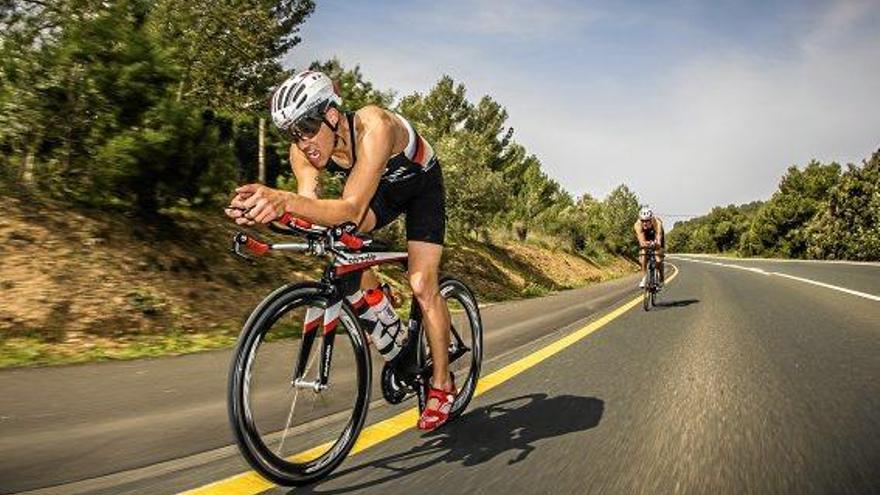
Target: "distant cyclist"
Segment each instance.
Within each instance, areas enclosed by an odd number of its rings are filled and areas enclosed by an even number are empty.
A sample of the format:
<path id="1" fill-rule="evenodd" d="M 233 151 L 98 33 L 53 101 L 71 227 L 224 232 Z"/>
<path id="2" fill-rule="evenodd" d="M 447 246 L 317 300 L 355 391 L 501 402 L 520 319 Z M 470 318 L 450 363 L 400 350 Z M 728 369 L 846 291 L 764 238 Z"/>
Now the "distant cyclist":
<path id="1" fill-rule="evenodd" d="M 353 112 L 342 112 L 342 100 L 329 77 L 318 71 L 304 71 L 286 80 L 271 97 L 271 113 L 275 125 L 292 139 L 290 160 L 297 183 L 297 193 L 270 188 L 260 184 L 250 184 L 239 187 L 226 212 L 240 224 L 270 223 L 286 212 L 316 224 L 331 226 L 353 221 L 363 233 L 386 226 L 401 214 L 405 214 L 409 280 L 413 294 L 423 312 L 433 365 L 433 375 L 427 404 L 417 426 L 430 431 L 446 422 L 456 393 L 448 366 L 448 349 L 450 341 L 450 317 L 446 304 L 439 292 L 439 270 L 445 235 L 445 194 L 440 164 L 432 148 L 401 115 L 370 105 Z M 324 170 L 344 177 L 346 182 L 340 199 L 319 199 L 319 173 Z M 374 273 L 366 271 L 361 283 L 363 290 L 380 285 Z"/>
<path id="2" fill-rule="evenodd" d="M 640 288 L 644 288 L 647 278 L 647 267 L 646 248 L 650 246 L 655 246 L 655 253 L 656 265 L 659 272 L 659 285 L 662 287 L 664 279 L 664 267 L 665 233 L 662 222 L 659 218 L 655 216 L 652 210 L 646 206 L 641 209 L 639 213 L 639 219 L 634 226 L 635 233 L 639 243 L 641 268 L 644 275 L 639 285 Z"/>

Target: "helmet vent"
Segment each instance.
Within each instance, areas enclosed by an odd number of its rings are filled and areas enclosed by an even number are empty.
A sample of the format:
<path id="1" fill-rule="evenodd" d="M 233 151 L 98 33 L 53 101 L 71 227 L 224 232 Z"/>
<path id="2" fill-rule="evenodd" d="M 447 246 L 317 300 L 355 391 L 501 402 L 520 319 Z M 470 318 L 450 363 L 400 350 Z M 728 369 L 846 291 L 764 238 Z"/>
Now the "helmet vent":
<path id="1" fill-rule="evenodd" d="M 287 94 L 288 94 L 290 90 L 290 86 L 282 86 L 279 90 L 277 94 L 276 93 L 275 104 L 276 108 L 283 107 L 283 103 Z"/>
<path id="2" fill-rule="evenodd" d="M 296 104 L 296 108 L 299 109 L 307 99 L 308 94 L 303 94 L 299 101 Z"/>
<path id="3" fill-rule="evenodd" d="M 305 89 L 305 85 L 304 84 L 300 84 L 292 94 L 289 99 L 289 100 L 294 101 L 303 93 Z M 289 101 L 285 101 L 284 105 L 287 106 L 289 103 Z"/>

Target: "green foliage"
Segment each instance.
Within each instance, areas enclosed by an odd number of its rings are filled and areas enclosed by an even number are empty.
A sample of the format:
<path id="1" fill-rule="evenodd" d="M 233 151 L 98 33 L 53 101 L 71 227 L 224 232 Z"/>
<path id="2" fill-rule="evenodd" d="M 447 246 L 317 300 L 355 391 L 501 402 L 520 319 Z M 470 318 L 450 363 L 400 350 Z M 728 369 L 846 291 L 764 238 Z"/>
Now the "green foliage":
<path id="1" fill-rule="evenodd" d="M 799 258 L 807 255 L 809 237 L 808 226 L 817 214 L 827 207 L 829 193 L 840 179 L 840 166 L 835 163 L 825 165 L 812 160 L 805 168 L 790 167 L 780 182 L 779 188 L 768 201 L 751 203 L 738 206 L 716 207 L 707 215 L 676 224 L 669 234 L 669 246 L 671 251 L 682 252 L 709 253 L 738 251 L 745 255 L 779 256 Z"/>
<path id="2" fill-rule="evenodd" d="M 485 140 L 478 135 L 468 131 L 462 131 L 444 136 L 435 146 L 436 151 L 442 159 L 442 163 L 446 196 L 446 205 L 450 228 L 453 234 L 464 234 L 483 229 L 487 226 L 487 222 L 507 204 L 506 185 L 500 174 L 494 172 L 489 168 L 493 155 Z"/>
<path id="3" fill-rule="evenodd" d="M 412 122 L 429 142 L 439 142 L 443 137 L 461 129 L 473 112 L 473 105 L 467 100 L 465 87 L 462 83 L 456 84 L 450 76 L 443 76 L 433 88 L 426 94 L 415 93 L 404 97 L 398 106 L 398 110 Z"/>
<path id="4" fill-rule="evenodd" d="M 199 112 L 169 100 L 151 109 L 144 118 L 142 126 L 119 133 L 98 149 L 95 159 L 96 169 L 101 172 L 100 184 L 107 185 L 102 190 L 113 191 L 116 198 L 135 205 L 140 213 L 148 214 L 186 200 L 189 204 L 198 205 L 210 201 L 215 194 L 227 194 L 235 184 L 230 180 L 234 175 L 234 156 L 228 133 L 224 136 L 224 128 L 229 129 L 229 123 L 214 116 L 212 112 Z"/>
<path id="5" fill-rule="evenodd" d="M 781 179 L 779 187 L 768 202 L 756 202 L 745 205 L 714 208 L 708 215 L 677 224 L 669 236 L 670 249 L 679 252 L 727 252 L 737 250 L 742 254 L 794 258 L 880 260 L 880 150 L 860 166 L 850 165 L 841 174 L 841 167 L 837 163 L 823 164 L 812 160 L 803 170 L 792 166 Z"/>
<path id="6" fill-rule="evenodd" d="M 254 106 L 262 109 L 264 100 L 270 89 L 282 76 L 282 69 L 278 62 L 285 53 L 299 43 L 298 26 L 314 11 L 314 2 L 310 0 L 156 0 L 152 6 L 149 18 L 150 30 L 158 35 L 162 45 L 170 48 L 170 57 L 181 69 L 176 90 L 178 100 L 185 99 L 216 109 L 242 109 Z"/>
<path id="7" fill-rule="evenodd" d="M 243 108 L 261 107 L 270 86 L 281 74 L 278 58 L 299 41 L 297 27 L 314 8 L 310 0 L 189 2 L 141 0 L 59 0 L 55 2 L 17 1 L 0 3 L 0 56 L 0 144 L 6 176 L 71 200 L 130 208 L 142 215 L 153 215 L 166 205 L 203 203 L 221 192 L 225 195 L 236 176 L 252 177 L 256 155 L 256 116 L 242 113 Z M 276 171 L 281 160 L 270 152 L 267 161 Z"/>
<path id="8" fill-rule="evenodd" d="M 633 227 L 638 217 L 640 206 L 637 195 L 625 185 L 620 185 L 611 192 L 603 202 L 601 210 L 601 224 L 606 233 L 605 244 L 612 253 L 626 254 L 634 258 L 638 253 L 638 246 L 636 242 Z"/>
<path id="9" fill-rule="evenodd" d="M 561 189 L 558 184 L 547 176 L 541 169 L 541 163 L 533 154 L 522 159 L 521 163 L 514 163 L 504 171 L 504 177 L 511 186 L 513 193 L 513 198 L 507 212 L 506 219 L 513 227 L 519 239 L 524 242 L 533 226 L 540 225 L 540 214 L 551 205 L 563 197 L 570 200 Z"/>
<path id="10" fill-rule="evenodd" d="M 807 228 L 809 238 L 807 251 L 809 256 L 815 258 L 865 260 L 880 260 L 880 149 L 860 166 L 850 165 L 832 190 L 828 199 L 828 205 Z"/>
<path id="11" fill-rule="evenodd" d="M 796 167 L 790 167 L 780 183 L 779 190 L 761 207 L 741 241 L 739 248 L 745 255 L 779 255 L 792 258 L 801 258 L 806 255 L 808 236 L 806 226 L 818 212 L 827 207 L 827 199 L 830 191 L 840 178 L 840 166 L 835 163 L 824 165 L 814 161 L 801 170 Z"/>
<path id="12" fill-rule="evenodd" d="M 583 240 L 583 251 L 594 256 L 605 250 L 605 243 L 609 230 L 604 223 L 603 203 L 597 200 L 588 194 L 584 194 L 576 203 L 576 207 L 579 217 L 575 223 Z"/>
<path id="13" fill-rule="evenodd" d="M 723 207 L 715 207 L 707 215 L 675 224 L 674 228 L 668 233 L 667 241 L 669 249 L 676 252 L 705 253 L 726 252 L 735 251 L 738 247 L 743 234 L 747 232 L 755 215 L 763 203 L 759 201 L 738 206 L 730 205 Z"/>
<path id="14" fill-rule="evenodd" d="M 605 252 L 633 258 L 637 253 L 633 226 L 638 216 L 639 204 L 637 196 L 624 184 L 614 189 L 602 202 L 589 195 L 584 195 L 576 202 L 566 193 L 560 189 L 552 191 L 558 196 L 544 206 L 538 215 L 535 223 L 545 232 L 555 235 L 566 242 L 565 246 L 574 251 L 581 252 L 590 256 L 600 256 Z"/>

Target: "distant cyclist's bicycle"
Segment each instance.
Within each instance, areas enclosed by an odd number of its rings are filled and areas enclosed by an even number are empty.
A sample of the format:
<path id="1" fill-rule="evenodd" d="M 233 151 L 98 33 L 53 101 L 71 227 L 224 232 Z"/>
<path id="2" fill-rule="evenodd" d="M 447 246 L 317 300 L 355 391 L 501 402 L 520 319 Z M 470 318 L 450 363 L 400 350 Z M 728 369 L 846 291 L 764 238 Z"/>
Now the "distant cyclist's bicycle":
<path id="1" fill-rule="evenodd" d="M 246 251 L 256 255 L 283 250 L 330 257 L 320 281 L 286 284 L 270 294 L 255 308 L 242 329 L 231 363 L 228 393 L 228 412 L 233 432 L 242 455 L 259 474 L 278 484 L 292 486 L 309 484 L 326 476 L 344 460 L 360 434 L 369 408 L 373 376 L 368 337 L 360 322 L 356 308 L 362 303 L 359 285 L 362 272 L 372 266 L 397 262 L 406 266 L 407 253 L 385 252 L 371 239 L 354 235 L 352 223 L 327 229 L 284 216 L 272 230 L 302 237 L 306 242 L 270 244 L 240 232 L 234 237 L 233 252 L 246 259 Z M 449 276 L 440 280 L 440 291 L 449 306 L 451 320 L 450 369 L 460 390 L 451 408 L 450 419 L 461 414 L 473 397 L 480 374 L 482 355 L 482 324 L 476 298 L 465 284 Z M 406 329 L 406 341 L 397 356 L 383 365 L 379 386 L 386 401 L 395 404 L 415 395 L 420 411 L 425 407 L 432 364 L 418 304 L 413 300 Z"/>
<path id="2" fill-rule="evenodd" d="M 649 245 L 645 250 L 645 255 L 647 258 L 647 263 L 646 280 L 644 288 L 643 305 L 645 311 L 649 311 L 651 307 L 656 305 L 656 296 L 660 289 L 660 282 L 659 271 L 656 266 L 656 255 L 654 245 Z"/>

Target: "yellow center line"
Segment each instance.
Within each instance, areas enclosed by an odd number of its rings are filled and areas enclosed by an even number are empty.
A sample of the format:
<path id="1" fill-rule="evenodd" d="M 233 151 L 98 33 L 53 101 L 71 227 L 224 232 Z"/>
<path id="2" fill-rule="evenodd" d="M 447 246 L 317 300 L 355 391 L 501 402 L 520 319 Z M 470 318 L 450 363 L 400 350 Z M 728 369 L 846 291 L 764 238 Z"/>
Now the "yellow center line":
<path id="1" fill-rule="evenodd" d="M 474 397 L 479 396 L 567 348 L 611 322 L 642 302 L 642 294 L 580 329 L 480 379 Z M 363 429 L 349 456 L 354 455 L 413 428 L 417 422 L 419 414 L 417 408 L 413 408 Z M 179 495 L 255 495 L 275 487 L 276 485 L 264 479 L 254 471 L 250 471 L 184 492 Z M 303 460 L 312 459 L 326 451 L 332 446 L 334 442 L 328 442 L 290 457 L 290 460 Z M 678 274 L 678 268 L 666 282 L 671 282 Z"/>

